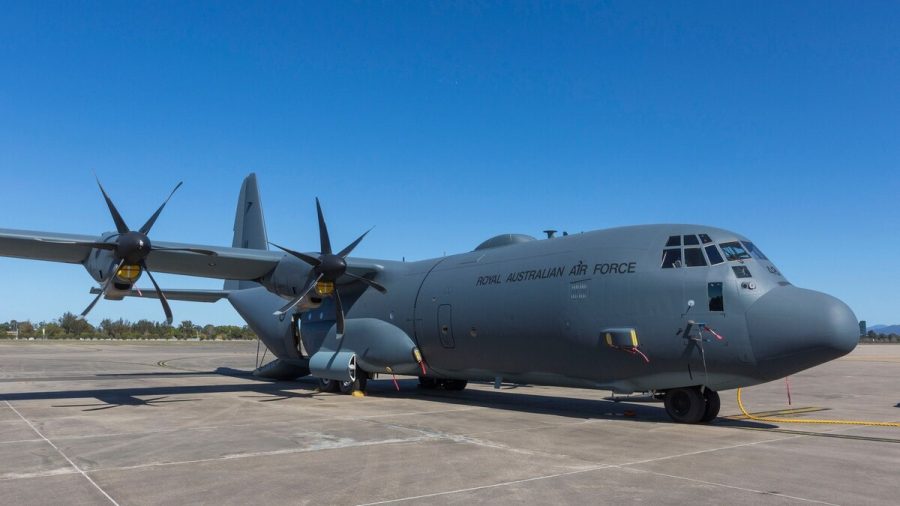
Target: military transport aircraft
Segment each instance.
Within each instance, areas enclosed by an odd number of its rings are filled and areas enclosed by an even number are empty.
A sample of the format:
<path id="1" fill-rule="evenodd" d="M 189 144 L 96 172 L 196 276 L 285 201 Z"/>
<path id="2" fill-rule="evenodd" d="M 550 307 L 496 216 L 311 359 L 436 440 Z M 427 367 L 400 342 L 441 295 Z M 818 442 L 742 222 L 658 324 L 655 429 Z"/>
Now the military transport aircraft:
<path id="1" fill-rule="evenodd" d="M 319 250 L 306 253 L 275 245 L 270 251 L 256 177 L 252 173 L 244 180 L 237 205 L 232 248 L 151 241 L 148 235 L 166 203 L 139 229 L 131 230 L 101 186 L 117 231 L 94 236 L 0 229 L 0 255 L 81 264 L 101 286 L 92 290 L 96 297 L 82 314 L 86 315 L 98 300 L 140 296 L 159 298 L 169 323 L 173 319 L 166 299 L 206 302 L 227 299 L 277 358 L 255 372 L 260 376 L 282 379 L 313 375 L 324 392 L 363 390 L 372 374 L 418 375 L 421 387 L 461 391 L 470 379 L 603 389 L 619 393 L 647 392 L 664 401 L 669 417 L 681 423 L 712 421 L 719 411 L 718 391 L 752 385 L 780 378 L 850 353 L 858 341 L 858 323 L 851 309 L 835 297 L 793 286 L 755 244 L 737 233 L 702 225 L 650 225 L 617 228 L 539 239 L 518 233 L 491 237 L 469 252 L 413 262 L 350 258 L 366 234 L 335 253 L 318 199 Z M 152 271 L 224 279 L 223 290 L 160 290 Z M 133 285 L 145 273 L 155 289 L 139 291 Z"/>

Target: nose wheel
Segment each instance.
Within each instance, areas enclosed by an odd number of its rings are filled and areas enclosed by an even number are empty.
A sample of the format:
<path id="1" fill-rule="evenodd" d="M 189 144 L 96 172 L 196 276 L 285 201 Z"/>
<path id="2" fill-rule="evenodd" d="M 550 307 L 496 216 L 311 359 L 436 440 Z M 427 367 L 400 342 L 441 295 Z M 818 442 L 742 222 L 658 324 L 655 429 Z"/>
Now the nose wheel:
<path id="1" fill-rule="evenodd" d="M 720 407 L 720 399 L 716 392 L 708 388 L 694 387 L 684 387 L 666 391 L 664 401 L 666 411 L 673 420 L 679 423 L 687 423 L 691 424 L 712 421 L 718 415 Z"/>

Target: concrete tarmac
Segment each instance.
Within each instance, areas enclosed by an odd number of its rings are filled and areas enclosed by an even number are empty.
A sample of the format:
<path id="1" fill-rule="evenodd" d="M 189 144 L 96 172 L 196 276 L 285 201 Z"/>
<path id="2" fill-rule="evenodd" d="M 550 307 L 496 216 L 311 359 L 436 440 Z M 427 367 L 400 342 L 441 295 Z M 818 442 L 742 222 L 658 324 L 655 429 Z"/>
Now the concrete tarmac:
<path id="1" fill-rule="evenodd" d="M 14 505 L 270 504 L 616 504 L 897 504 L 900 493 L 900 428 L 753 422 L 740 417 L 733 391 L 722 393 L 722 416 L 707 426 L 671 424 L 661 404 L 616 403 L 602 400 L 609 392 L 534 386 L 472 384 L 463 392 L 420 391 L 415 380 L 401 379 L 399 393 L 389 378 L 371 382 L 367 397 L 317 393 L 311 381 L 265 382 L 245 375 L 255 365 L 256 343 L 9 342 L 0 340 L 0 503 Z M 788 406 L 783 380 L 744 390 L 744 403 L 752 413 L 798 408 L 800 418 L 900 421 L 900 345 L 862 345 L 849 356 L 791 377 L 793 406 Z"/>

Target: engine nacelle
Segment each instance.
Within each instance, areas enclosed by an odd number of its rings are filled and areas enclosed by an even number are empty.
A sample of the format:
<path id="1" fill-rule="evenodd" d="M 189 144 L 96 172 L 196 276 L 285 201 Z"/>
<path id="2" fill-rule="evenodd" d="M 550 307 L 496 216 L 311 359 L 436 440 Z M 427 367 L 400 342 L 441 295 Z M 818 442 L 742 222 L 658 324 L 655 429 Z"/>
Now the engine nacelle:
<path id="1" fill-rule="evenodd" d="M 273 271 L 260 280 L 260 283 L 270 291 L 281 296 L 289 298 L 295 297 L 301 293 L 307 282 L 307 277 L 311 268 L 309 265 L 287 254 L 285 257 L 280 260 Z"/>

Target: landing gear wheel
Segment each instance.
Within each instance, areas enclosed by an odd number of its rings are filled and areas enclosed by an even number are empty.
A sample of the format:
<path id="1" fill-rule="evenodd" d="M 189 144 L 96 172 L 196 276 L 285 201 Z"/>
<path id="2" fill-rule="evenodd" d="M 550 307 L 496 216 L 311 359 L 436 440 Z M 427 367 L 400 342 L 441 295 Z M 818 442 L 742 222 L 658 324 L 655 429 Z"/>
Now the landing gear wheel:
<path id="1" fill-rule="evenodd" d="M 461 391 L 465 389 L 467 385 L 467 380 L 457 380 L 449 379 L 447 380 L 443 380 L 442 383 L 443 388 L 448 391 Z"/>
<path id="2" fill-rule="evenodd" d="M 344 381 L 340 382 L 339 387 L 340 391 L 345 394 L 350 394 L 356 391 L 365 392 L 368 376 L 367 372 L 357 369 L 356 372 L 356 379 L 352 381 Z"/>
<path id="3" fill-rule="evenodd" d="M 326 393 L 334 393 L 339 391 L 340 385 L 338 381 L 321 378 L 318 378 L 318 391 Z"/>
<path id="4" fill-rule="evenodd" d="M 667 413 L 673 420 L 679 423 L 697 423 L 702 420 L 706 411 L 706 402 L 697 387 L 688 387 L 667 390 L 664 402 Z"/>
<path id="5" fill-rule="evenodd" d="M 431 390 L 438 389 L 439 383 L 437 379 L 421 376 L 420 375 L 419 380 L 418 387 L 422 389 Z"/>
<path id="6" fill-rule="evenodd" d="M 718 415 L 720 408 L 720 399 L 718 393 L 708 388 L 705 388 L 703 394 L 704 399 L 706 402 L 705 410 L 701 420 L 703 422 L 709 422 L 715 419 Z"/>

